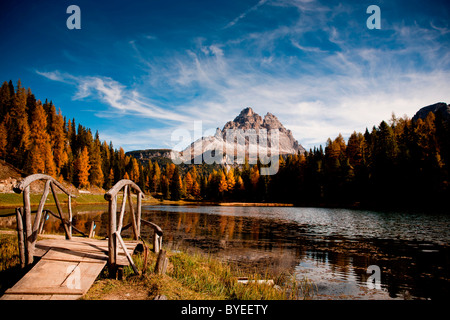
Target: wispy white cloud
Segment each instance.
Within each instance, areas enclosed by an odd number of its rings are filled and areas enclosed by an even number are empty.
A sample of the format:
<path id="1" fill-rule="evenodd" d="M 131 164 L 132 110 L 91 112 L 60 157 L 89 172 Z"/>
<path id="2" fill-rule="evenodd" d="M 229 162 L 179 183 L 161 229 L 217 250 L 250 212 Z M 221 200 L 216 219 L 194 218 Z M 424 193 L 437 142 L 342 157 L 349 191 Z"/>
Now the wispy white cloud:
<path id="1" fill-rule="evenodd" d="M 248 15 L 251 12 L 256 11 L 256 10 L 267 2 L 267 0 L 260 0 L 259 2 L 250 8 L 245 11 L 237 17 L 228 23 L 224 28 L 225 29 L 229 28 L 233 26 Z"/>
<path id="2" fill-rule="evenodd" d="M 122 115 L 129 115 L 150 118 L 160 120 L 180 122 L 189 122 L 193 119 L 187 115 L 183 114 L 179 111 L 171 111 L 167 108 L 160 107 L 154 104 L 135 90 L 128 89 L 123 85 L 113 79 L 106 77 L 82 76 L 75 76 L 57 71 L 49 72 L 43 72 L 37 71 L 37 73 L 51 80 L 73 84 L 76 88 L 76 92 L 72 99 L 77 100 L 82 100 L 88 98 L 98 99 L 113 110 L 115 116 Z M 96 112 L 101 115 L 101 110 Z"/>

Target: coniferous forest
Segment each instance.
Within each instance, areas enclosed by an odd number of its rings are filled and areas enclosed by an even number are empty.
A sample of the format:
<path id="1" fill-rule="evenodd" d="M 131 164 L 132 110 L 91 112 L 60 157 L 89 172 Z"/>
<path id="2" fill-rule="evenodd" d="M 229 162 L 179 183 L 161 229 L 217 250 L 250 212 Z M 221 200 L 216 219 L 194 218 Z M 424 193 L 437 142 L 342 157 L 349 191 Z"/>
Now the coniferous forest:
<path id="1" fill-rule="evenodd" d="M 182 199 L 191 200 L 256 202 L 279 202 L 307 206 L 318 206 L 371 207 L 392 209 L 401 208 L 444 208 L 450 198 L 449 177 L 450 155 L 450 124 L 439 115 L 430 112 L 426 118 L 413 121 L 405 116 L 398 118 L 393 114 L 391 119 L 361 133 L 354 131 L 346 142 L 340 133 L 334 140 L 330 138 L 324 147 L 320 146 L 303 154 L 280 156 L 280 168 L 277 174 L 270 176 L 259 175 L 259 164 L 228 167 L 217 165 L 187 165 L 177 166 L 169 161 L 163 164 L 154 161 L 142 162 L 126 154 L 122 148 L 116 149 L 112 144 L 100 140 L 99 133 L 95 133 L 72 119 L 66 119 L 52 102 L 47 100 L 43 103 L 35 97 L 29 88 L 25 89 L 19 80 L 15 86 L 11 81 L 3 83 L 0 89 L 0 158 L 26 173 L 45 173 L 61 180 L 65 180 L 80 188 L 98 187 L 108 189 L 122 178 L 134 180 L 144 191 L 158 198 L 176 200 Z"/>

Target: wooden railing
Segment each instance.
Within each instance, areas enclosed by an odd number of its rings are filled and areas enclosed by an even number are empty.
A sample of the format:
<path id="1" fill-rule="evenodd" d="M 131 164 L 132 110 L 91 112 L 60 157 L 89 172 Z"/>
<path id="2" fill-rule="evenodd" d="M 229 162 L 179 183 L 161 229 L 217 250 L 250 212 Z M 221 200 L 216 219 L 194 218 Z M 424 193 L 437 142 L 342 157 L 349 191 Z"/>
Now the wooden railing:
<path id="1" fill-rule="evenodd" d="M 56 218 L 61 220 L 67 241 L 71 239 L 73 230 L 86 237 L 92 237 L 95 224 L 93 220 L 88 235 L 84 233 L 73 225 L 72 202 L 73 195 L 68 192 L 57 180 L 50 176 L 42 174 L 34 174 L 27 177 L 19 183 L 13 189 L 15 193 L 23 193 L 23 207 L 16 208 L 17 226 L 21 266 L 24 267 L 33 263 L 34 249 L 38 234 L 42 232 L 47 216 L 52 215 Z M 161 253 L 163 231 L 160 227 L 153 223 L 141 218 L 143 193 L 137 184 L 130 180 L 123 179 L 116 183 L 103 197 L 109 202 L 108 211 L 109 218 L 108 239 L 108 265 L 111 277 L 115 277 L 117 270 L 118 244 L 121 246 L 127 258 L 135 273 L 139 273 L 128 251 L 121 235 L 122 231 L 132 227 L 134 239 L 137 240 L 142 239 L 140 235 L 141 224 L 151 227 L 154 231 L 153 242 L 153 248 L 155 253 Z M 45 180 L 45 186 L 37 211 L 31 211 L 30 190 L 30 184 L 39 180 Z M 60 201 L 57 196 L 56 187 L 68 196 L 67 213 L 68 217 L 65 219 Z M 43 209 L 50 191 L 52 192 L 58 213 L 58 216 L 49 209 Z M 131 219 L 130 223 L 124 226 L 123 224 L 126 211 L 127 201 Z M 118 203 L 117 204 L 118 194 L 123 189 L 123 195 L 120 212 L 117 211 Z M 137 194 L 136 209 L 133 205 L 133 191 Z M 31 213 L 36 213 L 33 223 L 31 217 Z"/>
<path id="2" fill-rule="evenodd" d="M 49 193 L 52 192 L 57 209 L 59 217 L 63 223 L 66 239 L 71 239 L 72 235 L 72 215 L 71 200 L 73 196 L 56 180 L 52 177 L 44 174 L 34 174 L 27 177 L 16 185 L 13 189 L 18 194 L 23 193 L 23 207 L 16 208 L 17 228 L 18 233 L 19 249 L 20 258 L 22 267 L 32 264 L 34 259 L 34 249 L 38 233 L 42 230 L 43 224 L 41 221 L 44 211 L 47 214 L 51 210 L 43 210 Z M 33 223 L 31 217 L 30 184 L 38 180 L 42 180 L 46 181 L 43 193 Z M 63 214 L 62 207 L 57 196 L 56 187 L 68 196 L 68 219 L 64 219 Z"/>
<path id="3" fill-rule="evenodd" d="M 161 248 L 163 232 L 160 227 L 153 223 L 145 220 L 141 218 L 143 193 L 137 184 L 130 180 L 124 179 L 116 183 L 104 196 L 109 203 L 108 209 L 109 213 L 108 246 L 109 249 L 108 258 L 109 273 L 110 277 L 115 277 L 117 273 L 117 268 L 118 244 L 122 247 L 123 251 L 134 271 L 137 275 L 139 273 L 130 255 L 120 233 L 124 230 L 132 226 L 134 239 L 139 241 L 140 237 L 141 223 L 150 226 L 154 231 L 153 243 L 155 252 L 159 252 Z M 126 210 L 127 200 L 131 221 L 128 225 L 123 225 Z M 118 205 L 118 194 L 123 189 L 123 194 L 120 212 L 117 211 Z M 133 190 L 137 195 L 136 208 L 133 207 L 132 194 Z"/>

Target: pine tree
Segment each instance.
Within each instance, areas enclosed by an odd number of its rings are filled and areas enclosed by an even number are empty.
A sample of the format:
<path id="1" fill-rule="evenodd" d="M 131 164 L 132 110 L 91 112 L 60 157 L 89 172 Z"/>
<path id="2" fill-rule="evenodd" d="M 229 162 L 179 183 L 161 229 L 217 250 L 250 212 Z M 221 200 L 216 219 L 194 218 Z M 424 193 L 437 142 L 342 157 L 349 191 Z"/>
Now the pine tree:
<path id="1" fill-rule="evenodd" d="M 176 167 L 174 163 L 171 163 L 166 165 L 166 170 L 165 174 L 166 176 L 169 180 L 170 182 L 172 179 L 172 177 L 174 173 Z"/>
<path id="2" fill-rule="evenodd" d="M 140 177 L 140 167 L 138 162 L 136 158 L 133 157 L 131 160 L 132 165 L 131 178 L 134 182 L 139 183 Z"/>
<path id="3" fill-rule="evenodd" d="M 26 168 L 29 173 L 45 173 L 54 177 L 56 177 L 56 168 L 51 147 L 51 143 L 50 136 L 47 131 L 47 117 L 42 105 L 39 100 L 34 109 L 30 130 L 31 148 L 30 152 L 28 154 Z"/>
<path id="4" fill-rule="evenodd" d="M 62 115 L 60 109 L 58 113 L 59 114 L 55 114 L 53 119 L 50 133 L 51 141 L 52 148 L 55 162 L 57 175 L 59 176 L 63 167 L 65 166 L 68 160 L 68 155 L 65 151 L 66 147 L 66 138 L 64 130 L 64 119 Z"/>
<path id="5" fill-rule="evenodd" d="M 257 165 L 254 165 L 251 170 L 250 174 L 250 178 L 253 189 L 253 190 L 257 190 L 257 187 L 260 175 L 259 173 L 259 169 L 258 169 Z"/>
<path id="6" fill-rule="evenodd" d="M 114 184 L 114 172 L 112 168 L 111 168 L 109 173 L 106 185 L 107 190 L 108 189 L 112 188 L 112 187 Z"/>
<path id="7" fill-rule="evenodd" d="M 223 172 L 224 171 L 220 171 L 220 173 L 218 173 L 218 190 L 219 194 L 223 195 L 224 192 L 228 190 L 227 178 Z"/>
<path id="8" fill-rule="evenodd" d="M 201 189 L 200 184 L 196 181 L 194 181 L 192 189 L 192 195 L 193 195 L 195 199 L 199 199 L 201 195 Z"/>
<path id="9" fill-rule="evenodd" d="M 110 149 L 106 141 L 103 141 L 101 148 L 102 168 L 103 174 L 106 178 L 110 173 L 110 169 L 112 169 L 111 162 L 111 154 Z M 109 183 L 108 179 L 105 179 L 105 188 L 108 189 L 111 187 L 108 187 Z"/>
<path id="10" fill-rule="evenodd" d="M 159 166 L 157 162 L 156 162 L 154 166 L 154 172 L 152 180 L 152 189 L 154 193 L 156 193 L 160 191 L 161 177 L 161 171 Z"/>
<path id="11" fill-rule="evenodd" d="M 5 121 L 1 122 L 0 123 L 0 159 L 5 159 L 5 157 L 7 153 L 7 130 L 5 125 Z"/>
<path id="12" fill-rule="evenodd" d="M 161 185 L 162 195 L 163 199 L 169 199 L 170 197 L 170 184 L 168 178 L 164 175 L 162 175 L 161 180 Z"/>
<path id="13" fill-rule="evenodd" d="M 29 123 L 30 126 L 31 124 L 31 123 L 35 108 L 36 108 L 36 104 L 37 102 L 35 97 L 32 93 L 29 87 L 27 91 L 26 105 L 26 109 L 28 117 Z"/>
<path id="14" fill-rule="evenodd" d="M 175 166 L 174 169 L 172 176 L 172 178 L 170 181 L 170 198 L 175 201 L 180 200 L 181 194 L 181 189 L 179 172 L 178 167 Z"/>
<path id="15" fill-rule="evenodd" d="M 189 172 L 185 175 L 184 180 L 185 180 L 186 192 L 187 195 L 193 195 L 193 186 L 194 182 L 190 173 Z"/>
<path id="16" fill-rule="evenodd" d="M 89 157 L 89 152 L 87 147 L 85 146 L 79 154 L 76 160 L 75 161 L 75 165 L 76 179 L 78 186 L 79 187 L 83 188 L 84 187 L 89 188 L 90 185 L 89 180 L 89 171 L 91 167 Z"/>
<path id="17" fill-rule="evenodd" d="M 20 79 L 17 85 L 17 89 L 13 101 L 12 107 L 10 111 L 10 123 L 6 124 L 8 131 L 8 144 L 7 148 L 10 156 L 8 158 L 9 162 L 14 163 L 18 167 L 22 169 L 27 158 L 27 154 L 30 148 L 30 130 L 28 122 L 28 115 L 26 109 L 27 92 L 21 85 Z"/>
<path id="18" fill-rule="evenodd" d="M 355 166 L 359 166 L 363 163 L 364 159 L 364 136 L 360 133 L 356 133 L 356 131 L 354 131 L 349 138 L 348 143 L 347 150 L 347 154 L 350 164 L 355 167 Z"/>
<path id="19" fill-rule="evenodd" d="M 8 84 L 5 80 L 0 88 L 0 123 L 2 123 L 6 115 L 10 110 L 12 105 L 12 100 L 14 96 L 12 97 L 10 93 L 10 89 Z"/>
<path id="20" fill-rule="evenodd" d="M 227 181 L 227 190 L 230 192 L 232 192 L 235 186 L 236 182 L 233 170 L 231 167 L 230 169 L 227 173 L 226 179 Z"/>
<path id="21" fill-rule="evenodd" d="M 91 144 L 90 152 L 89 154 L 90 162 L 91 166 L 89 179 L 91 184 L 97 186 L 102 187 L 104 182 L 104 176 L 102 168 L 101 145 L 97 131 L 95 139 Z"/>

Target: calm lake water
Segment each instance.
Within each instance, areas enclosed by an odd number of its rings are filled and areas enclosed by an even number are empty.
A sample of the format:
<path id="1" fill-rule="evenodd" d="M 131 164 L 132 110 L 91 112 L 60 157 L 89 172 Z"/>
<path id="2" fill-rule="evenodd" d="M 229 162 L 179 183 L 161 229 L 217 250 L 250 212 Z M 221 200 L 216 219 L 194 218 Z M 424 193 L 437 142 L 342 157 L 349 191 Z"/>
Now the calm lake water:
<path id="1" fill-rule="evenodd" d="M 143 218 L 158 224 L 164 231 L 163 246 L 175 249 L 197 250 L 237 264 L 241 267 L 263 273 L 267 271 L 274 273 L 288 272 L 301 280 L 305 276 L 317 285 L 317 299 L 446 299 L 450 297 L 450 215 L 365 211 L 359 210 L 287 207 L 235 207 L 213 206 L 143 206 Z M 106 235 L 107 216 L 103 207 L 75 207 L 77 228 L 87 230 L 92 219 L 98 220 L 96 230 L 99 235 Z M 371 264 L 380 267 L 379 279 L 382 283 L 374 288 L 369 288 L 367 280 L 370 275 L 366 270 Z M 46 232 L 54 232 L 61 228 L 58 222 L 50 218 L 46 228 Z M 150 231 L 144 227 L 142 234 L 151 238 Z"/>

